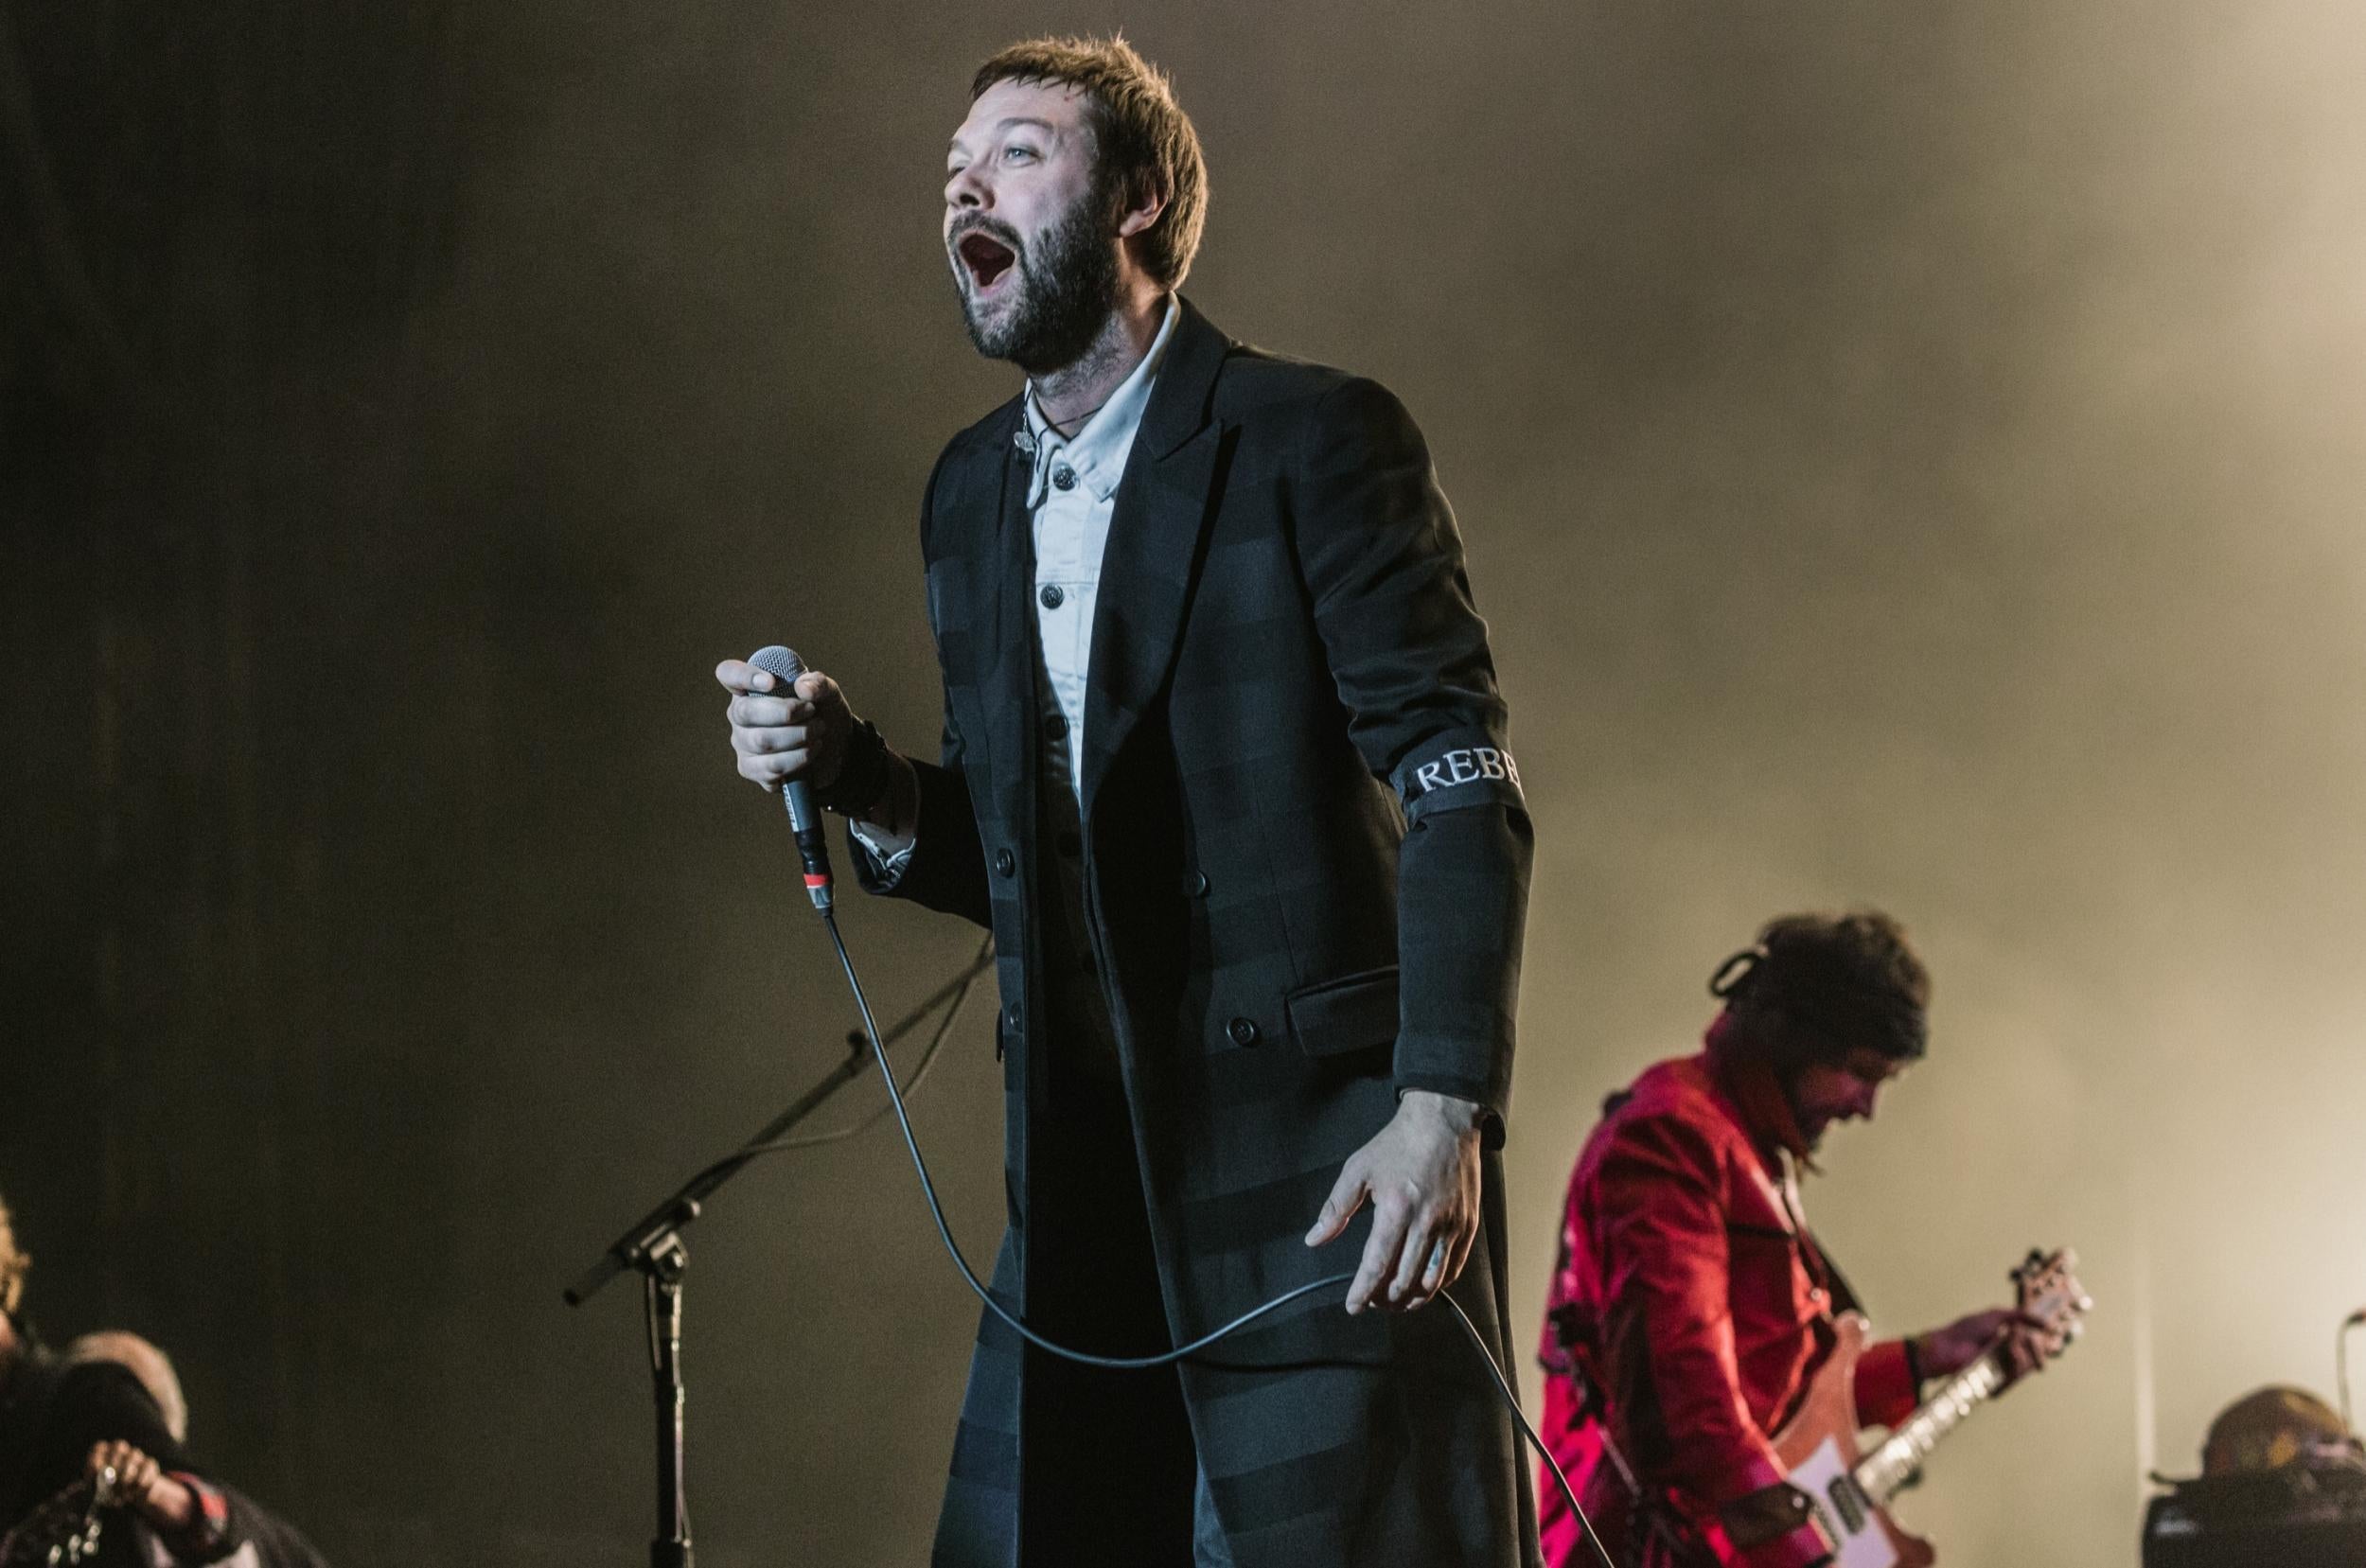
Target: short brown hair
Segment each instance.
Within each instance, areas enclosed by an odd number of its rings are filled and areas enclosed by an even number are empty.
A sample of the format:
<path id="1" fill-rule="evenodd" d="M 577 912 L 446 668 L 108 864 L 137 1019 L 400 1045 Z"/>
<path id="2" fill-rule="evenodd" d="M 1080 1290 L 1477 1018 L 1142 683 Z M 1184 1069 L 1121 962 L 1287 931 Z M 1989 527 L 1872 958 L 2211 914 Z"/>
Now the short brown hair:
<path id="1" fill-rule="evenodd" d="M 30 1263 L 30 1259 L 17 1249 L 9 1212 L 4 1200 L 0 1200 L 0 1311 L 12 1314 L 22 1300 L 25 1276 Z"/>
<path id="2" fill-rule="evenodd" d="M 1931 978 L 1898 922 L 1880 910 L 1863 909 L 1842 914 L 1806 913 L 1777 917 L 1761 927 L 1756 944 L 1725 960 L 1710 983 L 1737 1023 L 1778 1066 L 1795 1066 L 1810 1061 L 1837 1061 L 1854 1048 L 1868 1048 L 1896 1060 L 1920 1057 L 1926 1047 Z"/>
<path id="3" fill-rule="evenodd" d="M 1207 201 L 1206 170 L 1195 129 L 1175 100 L 1169 78 L 1121 38 L 1047 37 L 1016 43 L 997 52 L 980 67 L 972 81 L 972 101 L 1000 80 L 1066 85 L 1083 92 L 1087 103 L 1086 122 L 1094 133 L 1096 186 L 1115 213 L 1125 211 L 1155 191 L 1164 194 L 1166 206 L 1155 224 L 1137 238 L 1144 268 L 1163 288 L 1179 288 L 1200 245 Z"/>

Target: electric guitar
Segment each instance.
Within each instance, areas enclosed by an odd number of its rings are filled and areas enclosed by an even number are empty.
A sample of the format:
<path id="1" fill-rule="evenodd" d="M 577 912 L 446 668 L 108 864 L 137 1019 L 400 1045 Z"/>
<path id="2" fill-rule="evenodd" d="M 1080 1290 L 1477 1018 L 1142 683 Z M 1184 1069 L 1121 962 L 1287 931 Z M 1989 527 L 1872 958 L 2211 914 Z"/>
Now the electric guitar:
<path id="1" fill-rule="evenodd" d="M 2005 1337 L 1949 1380 L 1870 1453 L 1859 1453 L 1854 1394 L 1854 1369 L 1869 1337 L 1866 1320 L 1852 1312 L 1837 1319 L 1838 1343 L 1812 1381 L 1801 1408 L 1772 1441 L 1791 1484 L 1806 1494 L 1835 1548 L 1835 1568 L 1926 1568 L 1936 1559 L 1931 1544 L 1898 1527 L 1884 1506 L 1917 1471 L 1935 1446 L 1978 1406 L 2004 1389 L 2009 1377 Z M 2046 1360 L 2059 1355 L 2083 1329 L 2083 1315 L 2092 1305 L 2074 1275 L 2075 1255 L 2066 1249 L 2046 1256 L 2035 1251 L 2012 1274 L 2019 1310 L 2039 1323 L 2036 1337 Z"/>

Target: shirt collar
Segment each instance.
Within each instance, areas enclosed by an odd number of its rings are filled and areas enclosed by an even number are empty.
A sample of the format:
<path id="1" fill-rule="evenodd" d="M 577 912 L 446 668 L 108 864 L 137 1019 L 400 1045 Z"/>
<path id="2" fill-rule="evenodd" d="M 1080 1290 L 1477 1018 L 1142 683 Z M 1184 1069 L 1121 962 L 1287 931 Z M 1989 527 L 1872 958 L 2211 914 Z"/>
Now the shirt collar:
<path id="1" fill-rule="evenodd" d="M 1722 1012 L 1710 1026 L 1704 1042 L 1712 1076 L 1739 1114 L 1741 1125 L 1753 1143 L 1771 1158 L 1778 1152 L 1789 1154 L 1806 1172 L 1822 1173 L 1813 1157 L 1814 1151 L 1800 1127 L 1781 1080 L 1772 1066 L 1744 1048 L 1731 1013 Z"/>
<path id="2" fill-rule="evenodd" d="M 1022 400 L 1026 433 L 1033 448 L 1034 463 L 1028 505 L 1039 505 L 1056 454 L 1100 502 L 1108 502 L 1119 484 L 1167 345 L 1179 317 L 1179 297 L 1170 293 L 1162 322 L 1142 360 L 1075 435 L 1063 438 L 1043 415 L 1031 382 Z"/>

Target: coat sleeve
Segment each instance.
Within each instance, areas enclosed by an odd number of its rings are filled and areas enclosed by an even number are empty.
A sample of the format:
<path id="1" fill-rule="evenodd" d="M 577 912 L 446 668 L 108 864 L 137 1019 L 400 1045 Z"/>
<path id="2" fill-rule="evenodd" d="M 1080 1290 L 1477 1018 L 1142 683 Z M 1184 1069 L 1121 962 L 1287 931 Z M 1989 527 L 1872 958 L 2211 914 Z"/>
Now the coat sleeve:
<path id="1" fill-rule="evenodd" d="M 1407 833 L 1400 855 L 1397 887 L 1401 1014 L 1394 1066 L 1398 1089 L 1431 1089 L 1480 1103 L 1488 1114 L 1491 1142 L 1500 1141 L 1512 1063 L 1514 1016 L 1532 840 L 1485 630 L 1472 598 L 1459 535 L 1419 430 L 1396 397 L 1371 380 L 1348 379 L 1325 395 L 1308 417 L 1292 509 L 1295 543 L 1331 673 L 1363 762 L 1406 802 Z"/>
<path id="2" fill-rule="evenodd" d="M 1640 1118 L 1616 1128 L 1598 1168 L 1591 1202 L 1605 1302 L 1602 1345 L 1614 1434 L 1625 1452 L 1668 1480 L 1696 1515 L 1710 1520 L 1722 1506 L 1784 1480 L 1785 1471 L 1743 1399 L 1730 1309 L 1729 1252 L 1717 1150 L 1706 1135 L 1676 1119 Z M 1813 1524 L 1737 1553 L 1733 1559 L 1758 1568 L 1797 1568 L 1823 1559 L 1830 1547 Z"/>
<path id="3" fill-rule="evenodd" d="M 939 760 L 933 764 L 916 757 L 909 759 L 918 776 L 919 796 L 914 842 L 909 856 L 891 872 L 849 829 L 847 841 L 859 884 L 869 892 L 908 899 L 934 910 L 957 915 L 981 926 L 992 925 L 984 851 L 963 766 L 964 748 L 947 694 L 944 714 Z M 924 553 L 935 520 L 934 496 L 951 452 L 949 448 L 931 472 L 922 509 Z"/>
<path id="4" fill-rule="evenodd" d="M 1869 1346 L 1858 1362 L 1852 1390 L 1859 1424 L 1895 1428 L 1910 1417 L 1917 1405 L 1918 1388 L 1905 1341 L 1893 1339 Z"/>
<path id="5" fill-rule="evenodd" d="M 991 907 L 983 849 L 962 761 L 962 742 L 948 708 L 945 718 L 939 764 L 910 758 L 919 781 L 919 803 L 914 842 L 909 857 L 891 872 L 850 829 L 847 840 L 859 883 L 870 892 L 910 900 L 931 909 L 959 916 L 981 926 L 991 926 Z"/>

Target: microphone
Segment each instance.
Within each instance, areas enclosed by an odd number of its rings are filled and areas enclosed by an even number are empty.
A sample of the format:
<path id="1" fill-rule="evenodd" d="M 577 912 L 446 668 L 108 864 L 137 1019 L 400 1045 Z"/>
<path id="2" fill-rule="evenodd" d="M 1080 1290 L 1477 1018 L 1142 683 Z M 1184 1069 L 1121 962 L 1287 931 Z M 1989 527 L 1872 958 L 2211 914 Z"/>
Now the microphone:
<path id="1" fill-rule="evenodd" d="M 827 915 L 833 910 L 834 896 L 825 833 L 811 800 L 810 788 L 802 778 L 784 782 L 781 791 L 803 864 L 804 884 L 816 910 Z M 775 643 L 750 655 L 749 663 L 773 676 L 777 690 L 795 700 L 794 683 L 806 670 L 795 651 Z"/>
<path id="2" fill-rule="evenodd" d="M 2344 1319 L 2341 1327 L 2345 1330 L 2366 1325 L 2366 1307 L 2361 1307 Z"/>

